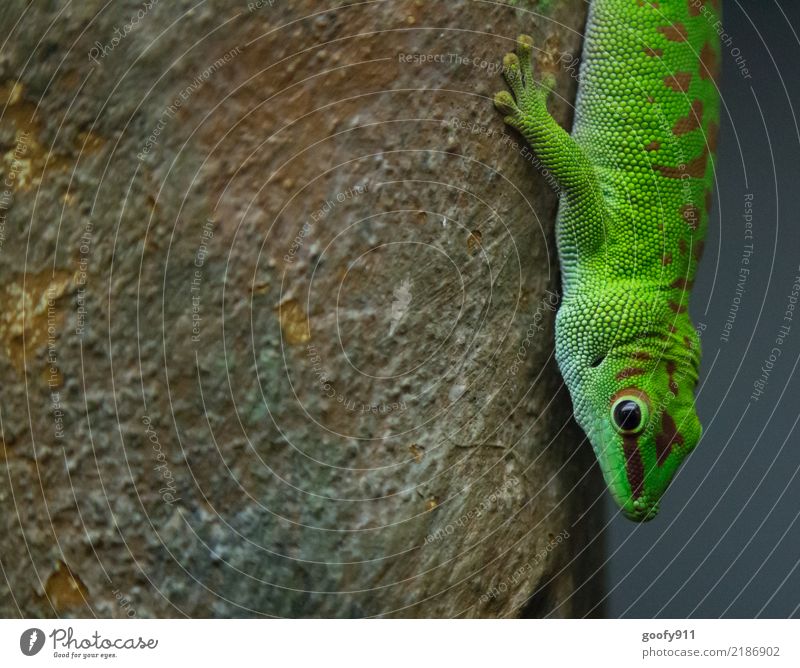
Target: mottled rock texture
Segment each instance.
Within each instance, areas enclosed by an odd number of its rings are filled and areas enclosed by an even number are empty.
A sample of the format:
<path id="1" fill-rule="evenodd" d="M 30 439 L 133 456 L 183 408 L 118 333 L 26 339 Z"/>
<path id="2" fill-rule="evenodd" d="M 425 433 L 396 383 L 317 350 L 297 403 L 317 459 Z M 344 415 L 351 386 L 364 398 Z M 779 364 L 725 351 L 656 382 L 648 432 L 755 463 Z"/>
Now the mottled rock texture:
<path id="1" fill-rule="evenodd" d="M 2 449 L 0 453 L 0 614 L 7 616 L 580 616 L 597 603 L 602 547 L 595 537 L 602 491 L 589 447 L 570 419 L 570 402 L 553 360 L 553 317 L 559 286 L 552 228 L 557 202 L 535 164 L 491 108 L 491 95 L 502 86 L 499 60 L 521 30 L 536 38 L 538 66 L 559 78 L 552 111 L 568 127 L 576 84 L 567 62 L 580 48 L 586 1 L 493 3 L 441 1 L 325 2 L 51 1 L 4 0 L 0 8 L 3 169 L 0 342 Z"/>

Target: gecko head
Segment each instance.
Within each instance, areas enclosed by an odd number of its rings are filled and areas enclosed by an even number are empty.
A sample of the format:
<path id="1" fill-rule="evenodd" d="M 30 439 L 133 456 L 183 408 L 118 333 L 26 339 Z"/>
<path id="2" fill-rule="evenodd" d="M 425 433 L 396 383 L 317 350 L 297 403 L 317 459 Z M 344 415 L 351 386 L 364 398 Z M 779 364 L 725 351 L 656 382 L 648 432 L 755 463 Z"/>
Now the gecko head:
<path id="1" fill-rule="evenodd" d="M 593 442 L 607 484 L 618 505 L 628 518 L 638 521 L 650 521 L 658 512 L 660 499 L 666 490 L 680 465 L 699 440 L 702 429 L 695 412 L 691 389 L 683 388 L 687 398 L 676 396 L 669 390 L 663 391 L 657 384 L 643 379 L 640 383 L 619 388 L 606 400 L 605 415 L 599 406 L 597 420 L 599 427 L 597 443 Z"/>
<path id="2" fill-rule="evenodd" d="M 608 487 L 621 510 L 630 520 L 649 521 L 658 513 L 660 500 L 682 462 L 699 441 L 702 429 L 695 411 L 693 390 L 697 380 L 696 364 L 690 356 L 649 353 L 633 348 L 611 351 L 601 360 L 589 365 L 579 375 L 581 401 L 576 403 L 576 417 L 590 439 Z"/>

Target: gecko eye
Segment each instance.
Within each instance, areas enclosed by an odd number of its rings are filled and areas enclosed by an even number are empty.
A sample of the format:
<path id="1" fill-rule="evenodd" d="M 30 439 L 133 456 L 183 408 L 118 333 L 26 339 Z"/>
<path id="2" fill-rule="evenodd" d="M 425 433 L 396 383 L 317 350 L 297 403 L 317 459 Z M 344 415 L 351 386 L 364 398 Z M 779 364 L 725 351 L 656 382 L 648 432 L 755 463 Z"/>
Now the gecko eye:
<path id="1" fill-rule="evenodd" d="M 613 423 L 619 432 L 627 434 L 634 434 L 639 432 L 647 422 L 648 411 L 646 406 L 642 400 L 634 396 L 623 396 L 616 401 L 612 407 L 611 411 Z"/>

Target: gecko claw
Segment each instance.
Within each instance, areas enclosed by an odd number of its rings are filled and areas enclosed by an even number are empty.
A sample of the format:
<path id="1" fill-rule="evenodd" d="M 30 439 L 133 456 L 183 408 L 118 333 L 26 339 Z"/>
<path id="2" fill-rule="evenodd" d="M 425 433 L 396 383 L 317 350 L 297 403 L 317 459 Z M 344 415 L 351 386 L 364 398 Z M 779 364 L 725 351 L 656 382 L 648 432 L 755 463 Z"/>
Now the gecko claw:
<path id="1" fill-rule="evenodd" d="M 520 111 L 510 93 L 506 91 L 502 91 L 494 94 L 494 104 L 498 111 L 508 117 L 514 117 L 520 113 Z"/>

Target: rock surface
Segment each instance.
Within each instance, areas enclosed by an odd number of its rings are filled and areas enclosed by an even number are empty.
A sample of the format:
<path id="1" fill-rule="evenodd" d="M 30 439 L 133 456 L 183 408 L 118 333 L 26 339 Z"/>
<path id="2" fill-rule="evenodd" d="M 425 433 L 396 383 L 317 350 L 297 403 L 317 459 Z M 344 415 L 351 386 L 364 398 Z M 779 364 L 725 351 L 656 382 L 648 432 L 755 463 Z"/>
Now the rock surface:
<path id="1" fill-rule="evenodd" d="M 0 613 L 4 616 L 580 616 L 597 603 L 602 546 L 595 538 L 602 490 L 590 449 L 570 418 L 570 402 L 554 363 L 552 325 L 559 289 L 553 230 L 557 202 L 527 151 L 492 109 L 491 95 L 502 87 L 500 60 L 521 30 L 535 36 L 539 69 L 559 76 L 553 112 L 568 127 L 576 85 L 567 54 L 579 54 L 586 2 L 259 2 L 212 1 L 35 3 L 5 0 L 0 15 L 7 39 L 0 52 L 2 171 L 0 368 L 3 374 L 0 497 Z"/>

